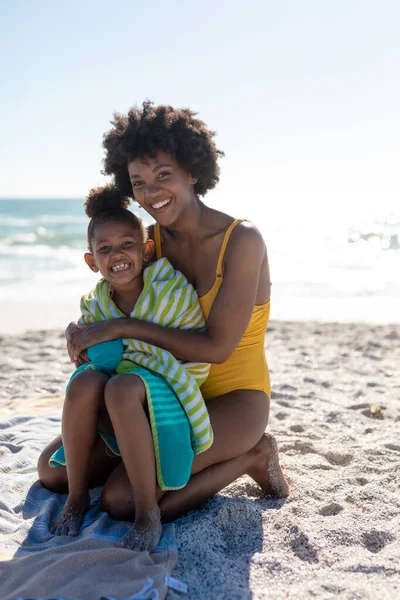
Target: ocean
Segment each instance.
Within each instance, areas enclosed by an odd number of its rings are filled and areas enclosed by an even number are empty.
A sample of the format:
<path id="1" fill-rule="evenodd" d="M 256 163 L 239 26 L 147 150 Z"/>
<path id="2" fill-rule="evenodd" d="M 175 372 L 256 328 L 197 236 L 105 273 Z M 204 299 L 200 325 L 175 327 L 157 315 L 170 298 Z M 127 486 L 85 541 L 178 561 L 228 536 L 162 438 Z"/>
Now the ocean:
<path id="1" fill-rule="evenodd" d="M 267 241 L 272 284 L 271 318 L 348 322 L 359 321 L 379 323 L 400 322 L 400 216 L 392 213 L 333 223 L 299 220 L 297 215 L 279 214 L 267 221 L 254 219 Z M 79 297 L 93 287 L 99 277 L 89 270 L 83 258 L 86 247 L 86 231 L 88 220 L 83 210 L 83 200 L 53 199 L 0 199 L 0 299 L 3 305 L 15 308 L 18 303 L 32 307 L 32 315 L 40 304 L 76 306 L 76 317 L 79 317 Z M 43 316 L 35 326 L 44 328 Z"/>

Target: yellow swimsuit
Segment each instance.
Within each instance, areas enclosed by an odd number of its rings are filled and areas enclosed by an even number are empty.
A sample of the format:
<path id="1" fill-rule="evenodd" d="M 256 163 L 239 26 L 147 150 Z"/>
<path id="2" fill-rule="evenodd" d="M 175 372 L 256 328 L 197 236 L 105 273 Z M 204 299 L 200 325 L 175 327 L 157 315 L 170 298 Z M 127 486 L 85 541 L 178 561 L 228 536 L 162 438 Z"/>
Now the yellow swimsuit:
<path id="1" fill-rule="evenodd" d="M 270 302 L 265 304 L 254 306 L 250 322 L 238 346 L 228 360 L 221 364 L 213 364 L 208 378 L 201 388 L 202 395 L 206 401 L 239 389 L 264 391 L 270 398 L 270 380 L 268 367 L 265 356 L 264 344 L 265 334 L 268 323 L 270 311 Z M 235 220 L 226 231 L 218 258 L 215 282 L 207 294 L 199 298 L 206 320 L 210 313 L 213 304 L 223 280 L 222 264 L 226 248 L 232 231 L 235 226 L 242 222 L 242 220 Z M 156 222 L 154 229 L 154 237 L 157 259 L 162 258 L 160 227 Z"/>

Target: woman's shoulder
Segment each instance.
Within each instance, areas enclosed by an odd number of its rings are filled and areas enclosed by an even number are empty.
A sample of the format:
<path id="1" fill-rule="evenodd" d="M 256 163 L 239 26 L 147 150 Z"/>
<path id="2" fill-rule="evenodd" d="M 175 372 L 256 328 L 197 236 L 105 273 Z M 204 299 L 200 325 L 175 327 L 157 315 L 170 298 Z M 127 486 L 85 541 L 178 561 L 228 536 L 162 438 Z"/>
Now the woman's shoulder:
<path id="1" fill-rule="evenodd" d="M 219 211 L 213 210 L 209 217 L 214 217 L 215 234 L 219 233 L 220 244 L 222 243 L 221 249 L 225 264 L 234 263 L 246 263 L 250 260 L 260 261 L 266 254 L 266 248 L 264 240 L 259 230 L 253 222 L 243 217 L 237 218 Z"/>
<path id="2" fill-rule="evenodd" d="M 235 217 L 229 214 L 213 209 L 209 209 L 208 220 L 210 225 L 215 228 L 216 232 L 218 231 L 225 234 L 231 229 L 230 237 L 233 236 L 239 239 L 256 239 L 263 240 L 262 236 L 256 225 L 251 221 L 245 218 L 245 216 Z"/>
<path id="3" fill-rule="evenodd" d="M 241 218 L 236 218 L 230 217 L 230 223 L 226 229 L 227 232 L 231 227 L 231 232 L 229 237 L 231 241 L 231 246 L 238 246 L 243 247 L 243 244 L 254 246 L 255 248 L 264 249 L 265 247 L 265 242 L 262 235 L 256 225 L 251 221 L 243 217 Z"/>

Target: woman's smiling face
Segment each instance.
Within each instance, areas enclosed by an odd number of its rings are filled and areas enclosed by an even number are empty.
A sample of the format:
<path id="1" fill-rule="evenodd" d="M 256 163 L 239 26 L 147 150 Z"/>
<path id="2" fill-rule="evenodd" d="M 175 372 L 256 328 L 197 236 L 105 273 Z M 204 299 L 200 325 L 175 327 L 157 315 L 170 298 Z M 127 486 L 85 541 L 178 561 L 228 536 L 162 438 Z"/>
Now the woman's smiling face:
<path id="1" fill-rule="evenodd" d="M 154 158 L 143 157 L 134 159 L 128 163 L 128 171 L 132 186 L 135 201 L 143 208 L 158 222 L 164 226 L 172 225 L 185 208 L 196 199 L 193 185 L 198 181 L 185 171 L 172 156 L 161 150 L 156 153 Z"/>

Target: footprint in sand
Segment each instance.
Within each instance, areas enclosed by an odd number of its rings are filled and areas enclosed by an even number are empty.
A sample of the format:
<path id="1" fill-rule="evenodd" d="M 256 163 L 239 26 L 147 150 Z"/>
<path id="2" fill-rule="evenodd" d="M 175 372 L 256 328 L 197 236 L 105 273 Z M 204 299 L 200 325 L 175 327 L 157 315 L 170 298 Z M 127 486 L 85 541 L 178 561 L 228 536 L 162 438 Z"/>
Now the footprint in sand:
<path id="1" fill-rule="evenodd" d="M 393 535 L 388 532 L 382 531 L 372 530 L 369 532 L 365 532 L 362 536 L 362 542 L 366 549 L 373 553 L 378 553 L 384 548 L 386 544 L 392 542 L 396 539 Z"/>
<path id="2" fill-rule="evenodd" d="M 362 486 L 363 486 L 369 483 L 369 480 L 363 477 L 357 477 L 353 480 L 349 480 L 349 484 L 350 483 L 354 485 L 355 484 Z"/>
<path id="3" fill-rule="evenodd" d="M 262 519 L 261 514 L 253 504 L 246 502 L 235 502 L 228 505 L 224 505 L 220 508 L 219 513 L 220 532 L 225 544 L 225 550 L 224 554 L 232 558 L 251 554 L 261 551 L 263 536 Z"/>
<path id="4" fill-rule="evenodd" d="M 321 508 L 318 512 L 320 515 L 325 516 L 333 516 L 338 514 L 342 511 L 344 507 L 343 507 L 339 504 L 335 502 L 332 502 L 327 505 Z"/>
<path id="5" fill-rule="evenodd" d="M 399 452 L 400 452 L 400 445 L 389 443 L 390 444 L 385 444 L 385 448 Z"/>
<path id="6" fill-rule="evenodd" d="M 341 466 L 346 466 L 353 460 L 353 456 L 354 455 L 335 452 L 329 452 L 324 455 L 327 461 L 331 464 Z"/>
<path id="7" fill-rule="evenodd" d="M 300 530 L 298 526 L 292 526 L 290 529 L 291 542 L 291 546 L 292 550 L 297 557 L 301 560 L 307 562 L 313 563 L 318 562 L 318 551 L 310 541 L 308 537 L 305 533 Z"/>
<path id="8" fill-rule="evenodd" d="M 279 400 L 282 399 L 295 399 L 295 396 L 292 394 L 283 393 L 275 392 L 271 392 L 271 399 L 277 400 L 277 403 L 282 406 L 287 407 L 291 407 L 291 403 L 285 402 L 285 400 Z"/>
<path id="9" fill-rule="evenodd" d="M 276 419 L 280 420 L 284 420 L 288 415 L 289 414 L 284 412 L 280 412 L 274 415 Z"/>
<path id="10" fill-rule="evenodd" d="M 280 449 L 280 453 L 287 453 L 291 455 L 294 455 L 298 453 L 303 454 L 318 454 L 318 452 L 312 444 L 308 442 L 304 442 L 300 440 L 295 440 L 295 442 L 291 444 L 281 444 Z"/>
<path id="11" fill-rule="evenodd" d="M 301 433 L 304 432 L 304 426 L 303 426 L 299 424 L 295 424 L 295 425 L 290 426 L 290 430 L 297 433 Z"/>
<path id="12" fill-rule="evenodd" d="M 310 465 L 307 467 L 311 470 L 324 470 L 326 471 L 331 470 L 334 468 L 330 466 L 325 464 L 313 464 L 315 465 Z"/>
<path id="13" fill-rule="evenodd" d="M 340 412 L 332 411 L 326 416 L 326 422 L 331 423 L 335 423 L 341 420 L 342 416 Z"/>

